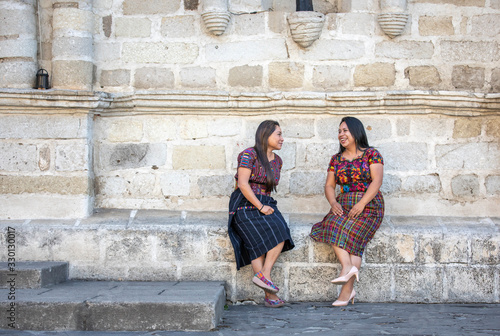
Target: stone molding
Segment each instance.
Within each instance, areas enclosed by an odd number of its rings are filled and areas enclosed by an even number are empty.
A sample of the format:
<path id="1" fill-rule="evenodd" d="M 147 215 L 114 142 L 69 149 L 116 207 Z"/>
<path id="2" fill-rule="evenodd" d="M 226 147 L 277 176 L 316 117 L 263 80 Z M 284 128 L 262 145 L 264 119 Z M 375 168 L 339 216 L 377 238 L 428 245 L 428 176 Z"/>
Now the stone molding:
<path id="1" fill-rule="evenodd" d="M 112 116 L 151 114 L 198 115 L 243 114 L 247 115 L 276 114 L 315 114 L 319 113 L 336 114 L 357 113 L 372 114 L 438 114 L 456 116 L 469 116 L 492 115 L 500 113 L 500 93 L 473 93 L 457 91 L 431 91 L 339 92 L 324 93 L 318 92 L 267 92 L 244 93 L 197 91 L 169 91 L 150 93 L 135 92 L 128 94 L 115 94 L 100 92 L 61 90 L 40 91 L 36 90 L 20 90 L 2 89 L 0 93 L 0 113 L 13 114 L 20 113 L 25 114 L 56 113 L 72 111 L 81 113 L 87 111 Z"/>

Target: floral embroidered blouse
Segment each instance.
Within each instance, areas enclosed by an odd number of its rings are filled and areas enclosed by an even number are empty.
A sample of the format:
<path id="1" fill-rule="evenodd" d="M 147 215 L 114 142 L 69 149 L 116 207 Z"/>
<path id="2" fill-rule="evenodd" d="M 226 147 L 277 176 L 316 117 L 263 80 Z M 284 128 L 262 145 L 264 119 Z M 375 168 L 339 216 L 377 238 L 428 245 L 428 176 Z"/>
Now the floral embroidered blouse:
<path id="1" fill-rule="evenodd" d="M 335 172 L 336 184 L 340 185 L 341 193 L 350 192 L 365 192 L 372 181 L 369 166 L 376 163 L 383 164 L 383 159 L 380 153 L 375 148 L 367 148 L 362 155 L 350 161 L 342 157 L 340 153 L 333 155 L 330 162 L 328 171 Z"/>
<path id="2" fill-rule="evenodd" d="M 257 153 L 253 147 L 250 147 L 241 152 L 238 157 L 238 168 L 242 167 L 251 169 L 251 174 L 249 180 L 249 184 L 255 194 L 270 196 L 270 192 L 266 192 L 266 187 L 267 175 L 265 169 L 260 162 L 258 158 Z M 277 186 L 280 178 L 280 173 L 283 163 L 281 158 L 276 154 L 274 160 L 270 161 L 271 169 L 274 174 L 275 183 Z M 236 182 L 238 179 L 238 172 L 235 176 Z"/>

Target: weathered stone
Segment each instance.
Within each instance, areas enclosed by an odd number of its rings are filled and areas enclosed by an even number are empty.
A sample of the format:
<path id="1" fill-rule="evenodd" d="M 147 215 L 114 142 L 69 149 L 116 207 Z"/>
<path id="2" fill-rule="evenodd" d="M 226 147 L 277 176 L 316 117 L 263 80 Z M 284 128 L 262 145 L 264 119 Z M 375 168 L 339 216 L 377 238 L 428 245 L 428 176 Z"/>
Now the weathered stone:
<path id="1" fill-rule="evenodd" d="M 186 87 L 191 87 L 196 88 L 201 87 L 212 88 L 216 86 L 216 70 L 212 68 L 206 67 L 195 67 L 193 68 L 183 68 L 180 72 L 181 84 Z"/>
<path id="2" fill-rule="evenodd" d="M 395 175 L 389 174 L 384 174 L 383 178 L 383 182 L 381 187 L 380 190 L 383 194 L 388 195 L 395 193 L 401 190 L 401 178 Z"/>
<path id="3" fill-rule="evenodd" d="M 498 265 L 500 261 L 500 239 L 499 234 L 487 237 L 482 236 L 480 237 L 472 237 L 471 242 L 471 249 L 472 261 L 474 264 L 487 265 Z"/>
<path id="4" fill-rule="evenodd" d="M 356 66 L 354 76 L 354 80 L 355 86 L 377 87 L 378 86 L 390 86 L 394 84 L 395 80 L 395 68 L 394 64 L 388 63 L 371 63 L 373 64 L 361 65 Z"/>
<path id="5" fill-rule="evenodd" d="M 358 59 L 362 57 L 366 54 L 365 44 L 361 41 L 351 40 L 326 40 L 318 39 L 314 44 L 305 50 L 298 50 L 301 59 L 317 61 L 338 60 L 345 60 Z"/>
<path id="6" fill-rule="evenodd" d="M 497 118 L 493 118 L 488 120 L 486 124 L 486 134 L 490 137 L 492 137 L 498 139 L 500 138 L 500 120 L 497 116 Z"/>
<path id="7" fill-rule="evenodd" d="M 414 2 L 419 3 L 423 3 L 444 4 L 451 4 L 457 6 L 473 6 L 484 7 L 485 5 L 485 0 L 417 0 Z"/>
<path id="8" fill-rule="evenodd" d="M 55 60 L 52 64 L 52 86 L 55 88 L 81 90 L 90 90 L 92 86 L 93 74 L 93 63 L 88 61 L 78 60 Z"/>
<path id="9" fill-rule="evenodd" d="M 201 176 L 198 180 L 198 186 L 203 197 L 212 196 L 229 196 L 234 189 L 234 177 L 231 175 L 223 175 L 219 176 L 216 175 L 212 176 Z"/>
<path id="10" fill-rule="evenodd" d="M 476 137 L 481 134 L 482 120 L 475 118 L 461 118 L 455 120 L 453 132 L 453 138 L 467 138 Z"/>
<path id="11" fill-rule="evenodd" d="M 469 259 L 468 252 L 468 241 L 467 237 L 464 237 L 463 233 L 458 233 L 456 234 L 448 232 L 445 237 L 441 238 L 440 248 L 441 252 L 439 262 L 444 264 L 453 263 L 460 263 L 467 264 Z"/>
<path id="12" fill-rule="evenodd" d="M 87 142 L 72 142 L 74 143 L 61 144 L 56 146 L 55 154 L 55 167 L 56 171 L 85 171 L 89 170 L 89 150 Z"/>
<path id="13" fill-rule="evenodd" d="M 398 136 L 406 136 L 410 134 L 410 127 L 411 121 L 409 118 L 406 118 L 402 119 L 397 119 L 396 125 L 397 133 Z"/>
<path id="14" fill-rule="evenodd" d="M 500 9 L 500 0 L 490 0 L 490 4 L 491 8 L 496 9 Z"/>
<path id="15" fill-rule="evenodd" d="M 127 176 L 125 180 L 126 184 L 125 195 L 130 196 L 137 198 L 143 199 L 148 198 L 157 198 L 161 196 L 161 193 L 155 188 L 156 176 L 150 173 L 145 173 L 141 174 L 137 173 L 136 174 Z"/>
<path id="16" fill-rule="evenodd" d="M 121 230 L 112 235 L 106 235 L 101 238 L 101 243 L 104 247 L 104 261 L 105 265 L 122 266 L 120 265 L 135 266 L 141 265 L 142 267 L 153 266 L 153 259 L 152 255 L 153 251 L 151 235 L 147 231 L 131 230 Z"/>
<path id="17" fill-rule="evenodd" d="M 240 119 L 226 118 L 219 119 L 213 120 L 208 123 L 208 132 L 210 136 L 218 136 L 225 137 L 239 135 L 241 131 L 242 124 Z"/>
<path id="18" fill-rule="evenodd" d="M 162 36 L 173 38 L 186 37 L 190 37 L 195 35 L 195 17 L 191 15 L 185 15 L 181 16 L 166 17 L 162 18 L 161 32 Z"/>
<path id="19" fill-rule="evenodd" d="M 102 17 L 102 29 L 105 36 L 109 38 L 111 36 L 112 28 L 112 15 L 110 15 Z"/>
<path id="20" fill-rule="evenodd" d="M 340 267 L 336 265 L 322 265 L 320 266 L 311 266 L 307 267 L 301 266 L 291 266 L 289 270 L 289 301 L 312 301 L 317 300 L 318 297 L 329 298 L 334 301 L 337 296 L 337 294 L 335 286 L 324 286 L 338 275 Z M 316 281 L 304 281 L 304 279 L 311 279 L 312 277 Z"/>
<path id="21" fill-rule="evenodd" d="M 451 16 L 421 16 L 418 23 L 419 25 L 419 34 L 422 36 L 439 36 L 454 35 L 454 29 Z"/>
<path id="22" fill-rule="evenodd" d="M 498 42 L 490 42 L 482 41 L 484 42 L 461 41 L 442 41 L 440 46 L 441 48 L 441 54 L 444 62 L 466 61 L 489 62 L 496 61 L 500 59 L 498 47 Z"/>
<path id="23" fill-rule="evenodd" d="M 392 127 L 390 119 L 368 118 L 364 118 L 361 120 L 365 128 L 365 131 L 370 142 L 382 139 L 387 139 L 392 137 Z"/>
<path id="24" fill-rule="evenodd" d="M 320 195 L 324 193 L 324 183 L 326 179 L 326 172 L 292 172 L 290 178 L 290 193 L 297 195 Z"/>
<path id="25" fill-rule="evenodd" d="M 445 272 L 447 281 L 445 289 L 446 289 L 447 299 L 450 302 L 494 302 L 494 288 L 495 284 L 494 277 L 495 277 L 493 269 L 477 268 L 462 266 L 445 266 Z"/>
<path id="26" fill-rule="evenodd" d="M 77 31 L 92 32 L 94 23 L 93 17 L 93 13 L 88 10 L 84 10 L 77 8 L 64 8 L 54 8 L 53 15 L 53 19 L 52 23 L 54 31 L 59 29 L 62 32 L 66 30 L 73 31 Z"/>
<path id="27" fill-rule="evenodd" d="M 138 18 L 122 17 L 118 17 L 115 21 L 115 36 L 118 37 L 139 38 L 143 38 L 151 36 L 151 20 L 146 18 Z"/>
<path id="28" fill-rule="evenodd" d="M 466 143 L 464 144 L 459 144 L 437 145 L 435 149 L 436 155 L 436 163 L 438 168 L 443 169 L 491 169 L 491 162 L 499 162 L 500 158 L 500 154 L 498 150 L 498 144 L 494 143 Z M 481 153 L 481 155 L 471 155 L 471 153 Z"/>
<path id="29" fill-rule="evenodd" d="M 284 142 L 282 148 L 278 153 L 278 155 L 282 158 L 283 162 L 283 165 L 282 170 L 284 171 L 289 170 L 295 168 L 296 164 L 296 150 L 297 146 L 296 143 L 292 142 Z"/>
<path id="30" fill-rule="evenodd" d="M 34 139 L 65 139 L 86 138 L 88 125 L 86 117 L 82 117 L 75 115 L 2 115 L 0 121 L 0 139 L 21 139 L 25 138 Z"/>
<path id="31" fill-rule="evenodd" d="M 176 136 L 178 129 L 178 125 L 175 118 L 164 116 L 162 117 L 151 117 L 144 120 L 143 130 L 144 132 L 144 138 L 149 142 L 159 142 L 159 143 L 174 139 Z"/>
<path id="32" fill-rule="evenodd" d="M 391 301 L 391 288 L 386 284 L 391 283 L 391 270 L 389 267 L 376 265 L 362 265 L 360 272 L 362 275 L 359 279 L 359 283 L 356 283 L 356 299 L 365 302 L 384 302 Z"/>
<path id="33" fill-rule="evenodd" d="M 87 194 L 89 189 L 89 180 L 87 176 L 78 176 L 72 177 L 47 175 L 37 176 L 0 176 L 0 194 L 45 193 L 68 195 Z"/>
<path id="34" fill-rule="evenodd" d="M 443 269 L 436 267 L 427 267 L 423 266 L 413 267 L 407 267 L 397 266 L 395 269 L 395 289 L 396 301 L 401 302 L 423 302 L 427 303 L 434 302 L 442 302 L 443 296 Z"/>
<path id="35" fill-rule="evenodd" d="M 490 175 L 486 177 L 485 182 L 486 191 L 488 195 L 500 195 L 500 175 Z"/>
<path id="36" fill-rule="evenodd" d="M 246 41 L 232 42 L 221 44 L 209 44 L 206 46 L 205 55 L 207 62 L 239 62 L 244 63 L 269 60 L 284 60 L 288 58 L 288 54 L 284 39 L 269 39 L 265 40 L 258 40 Z"/>
<path id="37" fill-rule="evenodd" d="M 39 155 L 38 166 L 41 172 L 42 171 L 46 171 L 50 168 L 51 160 L 51 154 L 50 147 L 46 145 L 45 145 L 40 148 L 39 149 Z"/>
<path id="38" fill-rule="evenodd" d="M 0 143 L 0 151 L 2 154 L 2 160 L 0 160 L 0 170 L 7 171 L 34 171 L 38 170 L 37 149 L 36 145 L 25 144 L 19 143 Z"/>
<path id="39" fill-rule="evenodd" d="M 428 149 L 426 143 L 403 143 L 387 143 L 379 145 L 377 148 L 381 153 L 384 159 L 384 169 L 389 171 L 393 170 L 397 171 L 416 170 L 423 170 L 428 168 Z"/>
<path id="40" fill-rule="evenodd" d="M 5 40 L 0 39 L 0 58 L 26 58 L 30 60 L 36 60 L 37 47 L 36 40 L 32 39 L 27 39 L 21 42 L 17 38 L 16 40 L 4 39 Z"/>
<path id="41" fill-rule="evenodd" d="M 413 235 L 402 233 L 398 233 L 394 235 L 388 233 L 384 230 L 379 229 L 373 238 L 367 246 L 364 255 L 367 263 L 383 264 L 392 263 L 414 263 L 416 258 L 415 248 L 416 242 Z"/>
<path id="42" fill-rule="evenodd" d="M 126 182 L 124 178 L 115 176 L 113 177 L 103 177 L 101 176 L 96 178 L 95 189 L 96 194 L 97 194 L 109 197 L 110 196 L 123 196 L 126 192 L 127 187 Z"/>
<path id="43" fill-rule="evenodd" d="M 97 150 L 98 158 L 98 163 L 101 168 L 110 170 L 145 167 L 154 165 L 159 166 L 165 165 L 167 153 L 167 148 L 166 144 L 129 143 L 129 144 L 100 145 Z"/>
<path id="44" fill-rule="evenodd" d="M 263 77 L 263 70 L 262 66 L 252 66 L 245 65 L 241 66 L 234 67 L 229 70 L 229 75 L 228 79 L 229 85 L 235 87 L 235 86 L 250 87 L 261 86 Z"/>
<path id="45" fill-rule="evenodd" d="M 472 35 L 480 36 L 495 37 L 500 35 L 500 24 L 499 26 L 500 18 L 500 14 L 486 14 L 484 15 L 477 15 L 472 17 L 472 21 L 471 32 Z"/>
<path id="46" fill-rule="evenodd" d="M 180 43 L 175 42 L 169 43 L 155 43 L 139 42 L 135 43 L 129 42 L 123 43 L 122 58 L 123 62 L 152 63 L 163 63 L 170 64 L 168 63 L 176 64 L 174 63 L 184 64 L 193 63 L 200 53 L 197 45 L 192 43 Z"/>
<path id="47" fill-rule="evenodd" d="M 34 84 L 34 77 L 36 74 L 38 68 L 36 63 L 32 59 L 27 59 L 23 61 L 13 61 L 9 62 L 8 59 L 3 59 L 3 62 L 0 62 L 0 82 L 7 83 L 2 85 L 7 88 L 14 88 L 29 89 L 33 88 Z"/>
<path id="48" fill-rule="evenodd" d="M 452 136 L 453 126 L 453 119 L 449 118 L 441 117 L 431 117 L 427 118 L 411 118 L 411 134 L 416 137 L 420 139 L 427 139 L 431 138 L 436 139 L 440 138 L 444 140 L 448 139 Z"/>
<path id="49" fill-rule="evenodd" d="M 224 169 L 226 165 L 225 162 L 225 150 L 224 146 L 186 146 L 178 145 L 173 148 L 172 160 L 173 168 L 177 170 L 192 169 Z"/>
<path id="50" fill-rule="evenodd" d="M 453 67 L 452 78 L 452 84 L 455 88 L 464 89 L 469 89 L 482 88 L 485 83 L 485 72 L 484 68 L 478 68 L 458 65 Z"/>
<path id="51" fill-rule="evenodd" d="M 190 118 L 188 119 L 184 119 L 181 124 L 179 131 L 181 138 L 186 139 L 192 140 L 201 138 L 205 138 L 208 136 L 208 132 L 206 119 L 198 118 Z"/>
<path id="52" fill-rule="evenodd" d="M 130 85 L 130 70 L 120 69 L 118 70 L 103 70 L 101 74 L 100 82 L 101 86 L 126 86 Z"/>
<path id="53" fill-rule="evenodd" d="M 430 42 L 420 42 L 404 41 L 398 42 L 387 41 L 379 43 L 375 46 L 375 55 L 378 57 L 400 59 L 429 59 L 433 57 L 434 51 L 434 45 Z"/>
<path id="54" fill-rule="evenodd" d="M 479 196 L 479 179 L 477 175 L 473 174 L 466 175 L 461 175 L 453 177 L 451 181 L 451 187 L 453 194 L 458 197 L 471 198 Z"/>
<path id="55" fill-rule="evenodd" d="M 274 33 L 280 34 L 284 32 L 287 27 L 285 14 L 283 12 L 275 11 L 270 11 L 268 14 L 268 25 L 270 30 Z"/>
<path id="56" fill-rule="evenodd" d="M 265 34 L 265 26 L 266 28 L 265 21 L 266 17 L 263 12 L 255 14 L 251 14 L 235 15 L 234 18 L 234 24 L 232 25 L 235 34 L 244 35 L 244 36 Z"/>
<path id="57" fill-rule="evenodd" d="M 175 84 L 175 80 L 173 72 L 171 70 L 162 68 L 149 67 L 147 68 L 141 68 L 136 70 L 134 78 L 134 84 L 135 88 L 140 89 L 164 89 L 173 88 Z"/>
<path id="58" fill-rule="evenodd" d="M 291 235 L 295 245 L 293 249 L 280 254 L 279 260 L 283 263 L 298 263 L 302 262 L 306 263 L 309 262 L 309 247 L 312 242 L 307 236 L 310 230 L 310 226 L 299 225 L 295 226 L 292 221 L 293 215 L 292 215 L 289 221 L 289 226 Z M 293 237 L 304 237 L 298 240 Z"/>
<path id="59" fill-rule="evenodd" d="M 116 43 L 98 42 L 96 41 L 94 45 L 94 56 L 96 61 L 114 61 L 120 59 L 121 53 L 121 43 Z"/>
<path id="60" fill-rule="evenodd" d="M 141 121 L 131 120 L 129 117 L 124 119 L 119 119 L 112 122 L 108 129 L 106 129 L 107 136 L 107 140 L 111 142 L 140 142 L 142 138 L 143 134 L 143 125 Z"/>
<path id="61" fill-rule="evenodd" d="M 160 183 L 163 195 L 170 196 L 174 195 L 179 196 L 185 196 L 190 194 L 190 178 L 189 174 L 184 173 L 175 171 L 169 171 L 161 176 Z"/>
<path id="62" fill-rule="evenodd" d="M 331 245 L 327 243 L 322 243 L 316 242 L 310 238 L 306 238 L 312 246 L 312 259 L 314 263 L 321 263 L 340 264 Z"/>
<path id="63" fill-rule="evenodd" d="M 440 75 L 437 69 L 433 66 L 412 66 L 405 69 L 405 77 L 409 79 L 410 85 L 418 87 L 434 87 L 438 85 L 441 81 Z"/>
<path id="64" fill-rule="evenodd" d="M 441 183 L 438 174 L 434 175 L 414 176 L 409 176 L 404 182 L 402 186 L 403 190 L 408 192 L 425 193 L 436 193 L 441 191 Z"/>
<path id="65" fill-rule="evenodd" d="M 333 155 L 338 151 L 338 146 L 334 144 L 322 143 L 310 143 L 300 148 L 297 152 L 297 166 L 311 170 L 319 169 L 320 170 L 327 171 L 331 157 Z"/>
<path id="66" fill-rule="evenodd" d="M 276 88 L 298 88 L 302 87 L 303 83 L 304 71 L 304 64 L 290 63 L 272 62 L 274 63 L 269 64 L 269 86 Z"/>
<path id="67" fill-rule="evenodd" d="M 500 68 L 496 68 L 492 70 L 491 77 L 491 91 L 496 92 L 500 92 Z"/>
<path id="68" fill-rule="evenodd" d="M 162 0 L 152 0 L 148 1 L 136 0 L 125 0 L 123 3 L 123 13 L 126 15 L 143 15 L 166 14 L 173 13 L 177 11 L 180 7 L 180 1 Z"/>
<path id="69" fill-rule="evenodd" d="M 345 13 L 340 19 L 340 24 L 342 27 L 342 33 L 347 34 L 360 35 L 373 36 L 375 31 L 376 18 L 374 14 L 364 13 Z"/>
<path id="70" fill-rule="evenodd" d="M 348 84 L 350 80 L 351 76 L 351 68 L 343 66 L 325 65 L 316 65 L 313 70 L 313 82 L 314 86 L 326 89 L 341 87 Z"/>
<path id="71" fill-rule="evenodd" d="M 184 0 L 184 9 L 187 10 L 197 10 L 199 4 L 199 0 Z"/>
<path id="72" fill-rule="evenodd" d="M 127 278 L 132 281 L 162 281 L 160 282 L 169 281 L 176 281 L 178 272 L 176 265 L 162 265 L 163 267 L 158 267 L 158 265 L 151 266 L 147 266 L 141 265 L 128 267 Z M 190 278 L 186 275 L 186 281 Z"/>
<path id="73" fill-rule="evenodd" d="M 2 6 L 2 24 L 0 28 L 0 36 L 6 36 L 20 34 L 25 36 L 28 35 L 34 35 L 36 32 L 36 23 L 34 9 L 31 5 L 30 7 L 27 6 L 23 8 L 18 7 L 16 8 L 11 4 L 12 7 L 6 6 Z M 18 23 L 22 22 L 22 24 Z"/>
<path id="74" fill-rule="evenodd" d="M 75 55 L 93 55 L 93 39 L 90 37 L 79 37 L 71 36 L 69 37 L 57 37 L 52 40 L 52 53 L 61 59 L 62 58 L 71 57 Z"/>
<path id="75" fill-rule="evenodd" d="M 310 138 L 314 136 L 314 120 L 310 119 L 296 119 L 288 118 L 282 120 L 280 124 L 281 128 L 283 132 L 283 136 L 287 138 Z"/>

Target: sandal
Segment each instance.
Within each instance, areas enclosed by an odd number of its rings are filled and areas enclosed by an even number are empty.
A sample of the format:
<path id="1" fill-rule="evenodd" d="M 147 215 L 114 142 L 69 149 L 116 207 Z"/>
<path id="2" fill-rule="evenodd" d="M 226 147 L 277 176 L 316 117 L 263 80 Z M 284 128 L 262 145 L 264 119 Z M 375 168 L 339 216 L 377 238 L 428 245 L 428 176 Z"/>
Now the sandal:
<path id="1" fill-rule="evenodd" d="M 252 280 L 253 283 L 257 286 L 269 293 L 276 294 L 279 290 L 279 288 L 273 284 L 274 283 L 266 279 L 262 273 L 263 272 L 259 272 L 254 275 L 254 276 Z"/>
<path id="2" fill-rule="evenodd" d="M 273 308 L 278 308 L 283 306 L 284 304 L 285 306 L 285 301 L 281 299 L 275 300 L 268 299 L 266 296 L 264 303 L 266 307 Z"/>

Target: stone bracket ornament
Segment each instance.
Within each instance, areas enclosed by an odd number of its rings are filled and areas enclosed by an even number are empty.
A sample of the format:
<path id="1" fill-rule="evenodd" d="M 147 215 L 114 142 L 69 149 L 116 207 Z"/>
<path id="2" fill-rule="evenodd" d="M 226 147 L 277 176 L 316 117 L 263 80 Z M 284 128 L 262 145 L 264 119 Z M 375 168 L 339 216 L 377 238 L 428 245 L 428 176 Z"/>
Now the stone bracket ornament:
<path id="1" fill-rule="evenodd" d="M 225 31 L 231 19 L 231 15 L 228 9 L 228 4 L 227 0 L 204 0 L 202 4 L 202 12 L 201 16 L 208 31 L 214 35 L 218 36 L 222 35 Z"/>
<path id="2" fill-rule="evenodd" d="M 310 46 L 320 37 L 322 29 L 324 24 L 325 18 L 324 14 L 318 12 L 310 11 L 298 11 L 293 13 L 288 16 L 288 21 L 292 38 L 299 45 L 304 48 L 308 48 Z"/>
<path id="3" fill-rule="evenodd" d="M 401 35 L 405 28 L 410 15 L 407 12 L 407 0 L 380 0 L 380 7 L 382 13 L 378 15 L 378 21 L 381 28 L 384 32 L 386 34 L 391 38 Z"/>

